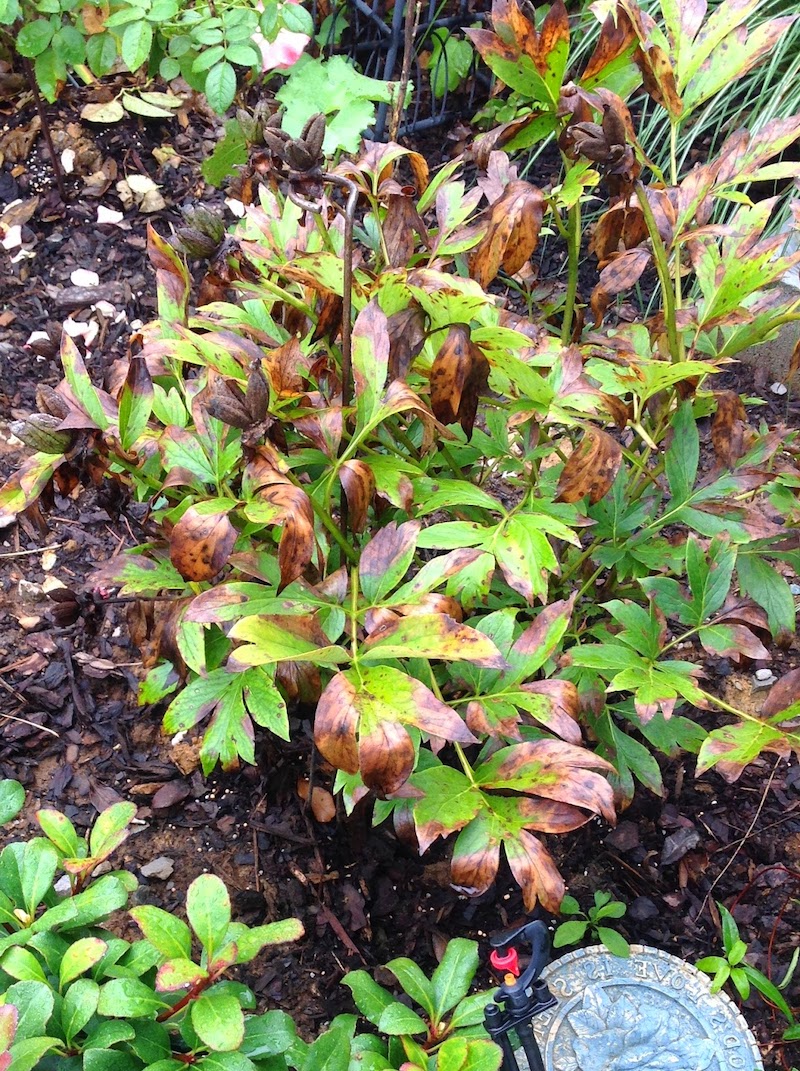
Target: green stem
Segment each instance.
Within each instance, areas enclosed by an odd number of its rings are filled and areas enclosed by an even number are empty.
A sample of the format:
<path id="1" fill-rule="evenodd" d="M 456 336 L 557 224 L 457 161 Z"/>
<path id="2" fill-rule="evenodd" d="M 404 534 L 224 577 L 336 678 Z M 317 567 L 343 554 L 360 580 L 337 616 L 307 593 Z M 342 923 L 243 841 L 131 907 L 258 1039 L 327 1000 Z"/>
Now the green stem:
<path id="1" fill-rule="evenodd" d="M 346 560 L 353 564 L 358 564 L 358 555 L 354 548 L 349 544 L 342 534 L 340 530 L 333 520 L 326 512 L 323 507 L 316 502 L 313 496 L 309 496 L 312 506 L 316 515 L 341 550 Z"/>
<path id="2" fill-rule="evenodd" d="M 567 221 L 568 275 L 561 340 L 565 347 L 571 342 L 574 315 L 578 286 L 578 274 L 581 238 L 581 210 L 579 200 L 568 211 Z"/>
<path id="3" fill-rule="evenodd" d="M 676 299 L 671 276 L 666 248 L 658 230 L 657 224 L 644 187 L 638 180 L 635 185 L 635 190 L 644 218 L 651 241 L 653 255 L 663 295 L 664 313 L 671 359 L 674 363 L 683 359 L 683 344 L 677 328 L 676 307 Z"/>

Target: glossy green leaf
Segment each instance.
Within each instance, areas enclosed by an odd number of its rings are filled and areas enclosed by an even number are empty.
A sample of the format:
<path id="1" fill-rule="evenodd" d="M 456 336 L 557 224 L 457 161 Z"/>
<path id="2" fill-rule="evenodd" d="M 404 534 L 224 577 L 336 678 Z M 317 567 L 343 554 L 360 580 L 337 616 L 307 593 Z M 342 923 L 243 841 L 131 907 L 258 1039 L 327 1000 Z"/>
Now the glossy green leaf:
<path id="1" fill-rule="evenodd" d="M 238 1049 L 244 1038 L 244 1015 L 239 1002 L 234 995 L 212 990 L 201 995 L 191 1006 L 192 1025 L 201 1039 L 210 1049 L 221 1052 L 228 1052 Z"/>
<path id="2" fill-rule="evenodd" d="M 231 917 L 230 897 L 224 883 L 214 874 L 202 874 L 191 883 L 187 892 L 186 908 L 188 920 L 195 934 L 206 952 L 209 962 L 213 961 L 216 953 L 223 945 Z"/>
<path id="3" fill-rule="evenodd" d="M 191 953 L 191 933 L 186 923 L 169 912 L 151 905 L 143 905 L 132 908 L 130 913 L 141 929 L 146 939 L 167 959 L 182 958 L 189 958 Z"/>
<path id="4" fill-rule="evenodd" d="M 11 779 L 2 779 L 0 783 L 0 825 L 5 825 L 14 819 L 22 809 L 25 802 L 25 791 L 23 787 L 18 781 Z"/>

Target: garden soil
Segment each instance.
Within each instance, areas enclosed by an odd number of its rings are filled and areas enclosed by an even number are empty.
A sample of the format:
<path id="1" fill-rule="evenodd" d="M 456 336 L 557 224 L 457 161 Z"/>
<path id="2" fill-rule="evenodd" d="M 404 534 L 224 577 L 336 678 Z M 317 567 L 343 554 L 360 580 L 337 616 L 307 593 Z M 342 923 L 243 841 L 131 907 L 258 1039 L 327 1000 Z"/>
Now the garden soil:
<path id="1" fill-rule="evenodd" d="M 72 627 L 56 627 L 45 591 L 57 581 L 81 593 L 92 569 L 113 554 L 142 540 L 141 518 L 105 489 L 76 486 L 54 495 L 0 535 L 0 773 L 21 780 L 30 794 L 27 811 L 5 834 L 6 839 L 23 835 L 39 805 L 61 807 L 80 827 L 117 799 L 133 799 L 139 807 L 137 826 L 114 860 L 141 878 L 136 900 L 180 911 L 188 883 L 201 872 L 216 872 L 231 889 L 235 916 L 249 924 L 296 915 L 305 925 L 305 939 L 262 956 L 241 972 L 263 1006 L 284 1008 L 308 1036 L 352 1004 L 340 978 L 351 968 L 375 968 L 396 956 L 412 956 L 430 971 L 451 936 L 472 937 L 486 946 L 487 934 L 525 919 L 520 893 L 506 870 L 490 893 L 472 900 L 451 890 L 445 845 L 419 858 L 384 828 L 371 829 L 368 806 L 320 824 L 298 794 L 298 784 L 311 775 L 318 789 L 330 788 L 333 773 L 323 765 L 312 768 L 311 725 L 298 712 L 291 744 L 263 742 L 258 767 L 203 779 L 193 740 L 171 741 L 160 733 L 160 710 L 135 704 L 141 657 L 130 636 L 146 643 L 148 623 L 125 602 L 90 608 Z M 125 349 L 132 326 L 155 315 L 155 286 L 146 256 L 146 223 L 166 234 L 189 202 L 221 203 L 221 195 L 201 182 L 198 168 L 217 138 L 217 122 L 195 102 L 170 123 L 132 121 L 102 129 L 75 121 L 83 101 L 75 90 L 53 114 L 61 145 L 76 152 L 67 205 L 61 204 L 33 111 L 2 104 L 0 210 L 19 198 L 22 244 L 7 251 L 0 276 L 0 477 L 11 472 L 24 454 L 9 436 L 8 422 L 32 411 L 37 383 L 58 383 L 57 341 L 63 319 L 98 325 L 87 366 L 97 379 Z M 732 909 L 755 965 L 780 983 L 800 942 L 800 768 L 767 754 L 730 785 L 713 772 L 695 779 L 691 756 L 662 762 L 667 795 L 662 799 L 641 790 L 614 830 L 598 820 L 549 844 L 574 896 L 585 906 L 599 888 L 629 905 L 619 928 L 630 941 L 653 945 L 691 961 L 720 949 L 717 900 Z M 758 712 L 766 691 L 754 689 L 755 670 L 769 667 L 778 678 L 800 664 L 797 641 L 765 662 L 741 667 L 696 653 L 708 676 L 708 687 Z M 732 364 L 723 384 L 761 402 L 751 419 L 798 426 L 800 405 L 788 395 L 776 395 L 760 370 Z M 800 1065 L 800 1046 L 781 1043 L 782 1017 L 755 994 L 743 1007 L 770 1069 Z M 130 175 L 151 178 L 164 205 L 147 214 L 121 203 L 116 183 Z M 98 208 L 125 213 L 118 223 L 98 222 Z M 800 1006 L 798 979 L 785 990 L 790 1004 Z M 98 283 L 73 280 L 79 269 L 97 273 Z M 485 967 L 478 981 L 493 984 Z M 32 332 L 50 333 L 30 343 Z"/>

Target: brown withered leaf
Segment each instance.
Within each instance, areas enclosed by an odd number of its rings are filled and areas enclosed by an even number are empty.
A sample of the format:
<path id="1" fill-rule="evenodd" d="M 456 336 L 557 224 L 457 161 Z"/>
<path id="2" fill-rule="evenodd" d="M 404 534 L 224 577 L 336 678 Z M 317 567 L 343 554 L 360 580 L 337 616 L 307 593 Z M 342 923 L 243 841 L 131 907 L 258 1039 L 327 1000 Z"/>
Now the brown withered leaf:
<path id="1" fill-rule="evenodd" d="M 413 362 L 423 347 L 425 339 L 425 318 L 421 308 L 415 303 L 408 307 L 389 316 L 387 322 L 390 344 L 390 352 L 388 374 L 389 381 L 405 378 Z"/>
<path id="2" fill-rule="evenodd" d="M 624 54 L 627 49 L 634 43 L 635 35 L 630 20 L 624 10 L 618 8 L 614 15 L 608 15 L 603 23 L 597 43 L 580 77 L 581 85 L 586 86 L 612 62 Z"/>
<path id="3" fill-rule="evenodd" d="M 739 395 L 732 391 L 716 391 L 717 409 L 712 425 L 711 432 L 712 442 L 717 459 L 723 466 L 730 467 L 746 452 L 745 436 L 747 431 L 746 415 L 744 406 Z"/>
<path id="4" fill-rule="evenodd" d="M 648 233 L 643 214 L 638 204 L 627 204 L 620 201 L 604 213 L 598 221 L 593 232 L 588 250 L 598 258 L 598 264 L 601 270 L 612 255 L 636 247 L 648 237 Z"/>
<path id="5" fill-rule="evenodd" d="M 543 216 L 544 198 L 541 190 L 522 180 L 517 180 L 508 184 L 504 193 L 490 208 L 486 232 L 471 255 L 469 265 L 470 274 L 483 288 L 487 288 L 502 267 L 507 273 L 513 275 L 521 269 L 536 249 Z"/>
<path id="6" fill-rule="evenodd" d="M 170 535 L 170 560 L 184 579 L 190 581 L 210 580 L 219 573 L 226 563 L 236 541 L 237 533 L 226 512 L 218 510 L 211 513 L 204 513 L 194 505 L 189 507 L 174 527 Z"/>
<path id="7" fill-rule="evenodd" d="M 762 717 L 772 717 L 786 710 L 800 700 L 800 668 L 796 668 L 783 675 L 771 688 L 764 702 L 761 712 Z"/>
<path id="8" fill-rule="evenodd" d="M 387 213 L 382 228 L 391 268 L 405 268 L 416 246 L 414 235 L 417 234 L 425 245 L 429 246 L 427 231 L 412 198 L 402 193 L 388 195 Z"/>
<path id="9" fill-rule="evenodd" d="M 550 709 L 548 715 L 538 720 L 546 724 L 548 728 L 567 742 L 578 745 L 582 742 L 581 732 L 577 719 L 579 707 L 579 694 L 575 685 L 569 681 L 554 679 L 524 683 L 520 687 L 523 692 L 542 696 L 548 701 Z M 535 723 L 533 717 L 524 721 Z"/>
<path id="10" fill-rule="evenodd" d="M 328 823 L 336 819 L 336 805 L 333 797 L 327 789 L 316 785 L 312 789 L 307 778 L 303 777 L 297 780 L 297 791 L 299 798 L 310 803 L 310 808 L 316 821 L 323 823 Z"/>
<path id="11" fill-rule="evenodd" d="M 568 460 L 559 479 L 556 501 L 575 502 L 588 495 L 590 503 L 595 504 L 609 491 L 615 479 L 622 460 L 621 446 L 610 434 L 588 424 L 583 438 Z"/>
<path id="12" fill-rule="evenodd" d="M 538 36 L 533 22 L 524 15 L 516 0 L 492 0 L 491 21 L 497 35 L 496 39 L 504 43 L 513 43 L 515 50 L 526 55 L 538 65 L 539 59 L 539 49 Z"/>
<path id="13" fill-rule="evenodd" d="M 499 865 L 501 837 L 497 829 L 487 821 L 476 818 L 470 825 L 463 836 L 457 840 L 451 863 L 451 881 L 455 889 L 471 896 L 476 896 L 486 892 L 495 880 Z"/>
<path id="14" fill-rule="evenodd" d="M 564 44 L 568 44 L 570 38 L 569 19 L 566 7 L 562 0 L 555 0 L 549 9 L 540 27 L 537 54 L 537 67 L 540 74 L 545 75 L 548 69 L 548 58 L 552 52 Z"/>
<path id="15" fill-rule="evenodd" d="M 404 725 L 414 725 L 433 736 L 465 743 L 476 741 L 459 715 L 440 701 L 422 683 L 393 667 L 364 665 L 357 673 L 352 670 L 336 673 L 320 698 L 315 717 L 314 738 L 321 755 L 338 768 L 353 773 L 360 769 L 364 782 L 376 791 L 387 794 L 397 791 L 409 777 L 413 769 L 415 749 Z"/>
<path id="16" fill-rule="evenodd" d="M 612 257 L 600 273 L 599 280 L 591 295 L 590 302 L 596 325 L 600 326 L 606 311 L 613 297 L 625 290 L 633 287 L 652 260 L 652 255 L 649 249 L 640 246 Z"/>
<path id="17" fill-rule="evenodd" d="M 486 389 L 490 369 L 489 363 L 481 351 L 471 342 L 469 328 L 461 323 L 451 327 L 433 362 L 430 375 L 431 407 L 436 418 L 446 424 L 459 422 L 468 438 L 471 436 L 481 393 Z"/>
<path id="18" fill-rule="evenodd" d="M 524 830 L 520 830 L 514 839 L 504 838 L 504 848 L 513 876 L 522 890 L 525 907 L 531 912 L 539 901 L 545 909 L 552 912 L 558 911 L 565 892 L 564 882 L 551 856 L 537 838 Z"/>
<path id="19" fill-rule="evenodd" d="M 411 561 L 421 525 L 420 521 L 410 521 L 397 525 L 395 521 L 385 525 L 363 549 L 360 560 L 359 571 L 362 587 L 366 591 L 373 587 L 382 588 L 381 581 L 392 571 L 398 573 L 395 583 L 401 579 Z"/>
<path id="20" fill-rule="evenodd" d="M 344 489 L 348 507 L 348 524 L 351 530 L 357 533 L 363 532 L 366 526 L 368 509 L 375 491 L 375 479 L 372 471 L 366 463 L 359 459 L 350 459 L 342 463 L 339 469 L 339 478 Z"/>
<path id="21" fill-rule="evenodd" d="M 314 555 L 315 546 L 313 509 L 307 494 L 276 470 L 273 469 L 262 476 L 258 498 L 270 503 L 278 509 L 281 528 L 278 555 L 281 589 L 300 576 Z"/>
<path id="22" fill-rule="evenodd" d="M 372 632 L 366 642 L 361 645 L 361 658 L 366 661 L 374 656 L 380 659 L 410 657 L 437 658 L 465 661 L 488 668 L 505 668 L 507 664 L 501 653 L 490 638 L 477 630 L 440 613 L 422 613 L 386 622 Z"/>

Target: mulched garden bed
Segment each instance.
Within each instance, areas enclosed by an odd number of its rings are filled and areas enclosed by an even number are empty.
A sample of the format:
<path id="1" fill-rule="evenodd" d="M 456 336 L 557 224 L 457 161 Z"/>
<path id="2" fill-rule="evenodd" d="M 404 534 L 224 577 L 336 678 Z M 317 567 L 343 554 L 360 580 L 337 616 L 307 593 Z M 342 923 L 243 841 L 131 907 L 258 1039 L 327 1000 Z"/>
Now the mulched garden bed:
<path id="1" fill-rule="evenodd" d="M 315 821 L 297 795 L 297 779 L 309 775 L 311 726 L 299 720 L 292 744 L 264 743 L 258 767 L 204 780 L 197 768 L 197 750 L 189 740 L 174 744 L 160 734 L 159 711 L 136 706 L 138 654 L 129 642 L 128 604 L 113 602 L 64 629 L 56 626 L 44 590 L 52 576 L 79 592 L 90 569 L 140 538 L 134 524 L 100 488 L 54 498 L 0 535 L 0 772 L 23 781 L 31 797 L 26 815 L 5 834 L 17 838 L 37 804 L 56 805 L 81 825 L 120 797 L 136 801 L 142 824 L 116 857 L 142 876 L 137 899 L 173 909 L 196 874 L 211 870 L 229 883 L 237 916 L 249 924 L 295 914 L 306 926 L 305 940 L 254 961 L 245 977 L 265 1005 L 284 1008 L 309 1032 L 352 1004 L 340 981 L 344 972 L 407 954 L 430 970 L 448 937 L 478 938 L 525 916 L 519 890 L 506 873 L 485 896 L 472 900 L 450 889 L 447 853 L 441 846 L 420 859 L 396 841 L 388 828 L 371 829 L 367 807 L 325 825 Z M 15 199 L 39 197 L 22 229 L 23 246 L 32 254 L 6 266 L 0 284 L 0 475 L 7 476 L 22 455 L 8 440 L 8 421 L 33 409 L 36 384 L 60 380 L 56 340 L 65 317 L 100 327 L 88 366 L 96 378 L 125 348 L 132 324 L 154 316 L 155 288 L 144 250 L 147 222 L 166 234 L 184 203 L 221 201 L 220 192 L 203 187 L 197 167 L 214 142 L 214 120 L 195 108 L 169 123 L 128 122 L 99 130 L 75 120 L 82 100 L 76 90 L 52 115 L 74 143 L 84 138 L 89 165 L 113 177 L 88 189 L 83 176 L 70 177 L 72 203 L 60 205 L 41 138 L 24 145 L 34 112 L 6 107 L 8 128 L 1 132 L 0 210 Z M 652 944 L 692 961 L 719 949 L 714 899 L 732 907 L 756 966 L 779 982 L 800 939 L 800 768 L 767 755 L 751 766 L 733 786 L 712 772 L 696 781 L 691 757 L 664 763 L 666 799 L 641 791 L 614 831 L 598 821 L 568 836 L 549 839 L 571 891 L 585 906 L 595 889 L 605 889 L 630 906 L 619 928 L 631 941 Z M 782 1019 L 757 996 L 744 1007 L 770 1069 L 800 1064 L 800 1045 L 781 1045 Z M 744 366 L 731 366 L 723 387 L 764 398 L 759 417 L 798 426 L 798 404 L 771 393 L 763 375 Z M 128 209 L 119 223 L 98 224 L 98 206 L 122 211 L 115 183 L 130 174 L 148 175 L 158 184 L 166 206 L 150 214 Z M 765 692 L 752 690 L 755 665 L 739 670 L 724 659 L 705 663 L 712 686 L 757 710 Z M 775 652 L 769 667 L 779 676 L 800 664 L 797 643 Z M 77 294 L 71 276 L 77 268 L 97 272 L 100 290 Z M 800 987 L 795 980 L 786 993 L 790 1004 L 800 1003 Z M 27 344 L 31 333 L 51 327 L 51 337 Z M 325 767 L 314 772 L 315 784 L 331 784 Z"/>

